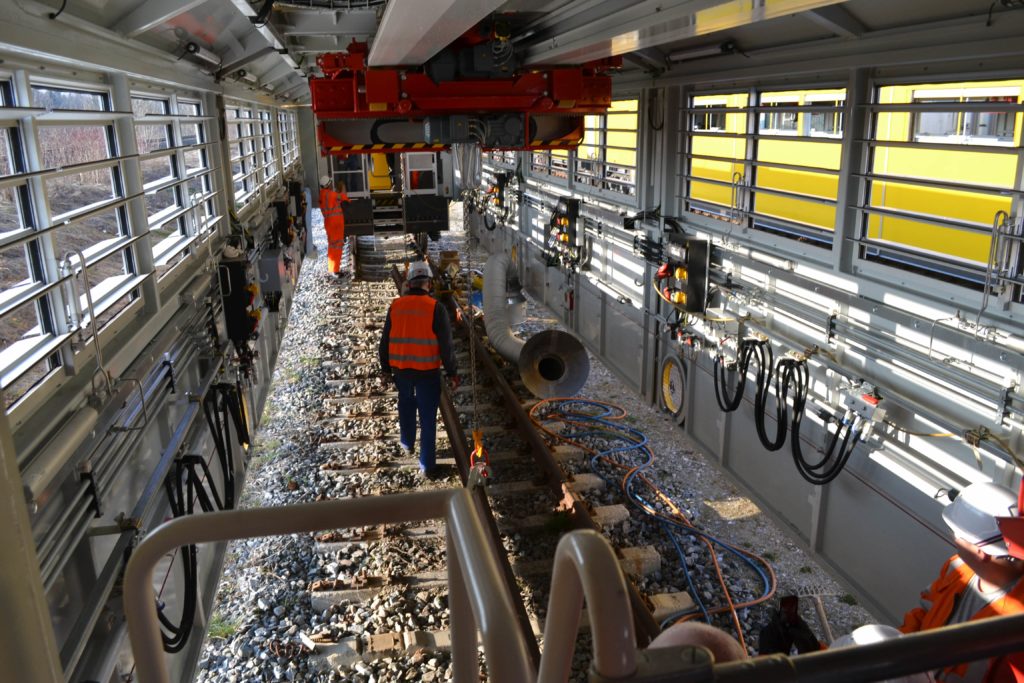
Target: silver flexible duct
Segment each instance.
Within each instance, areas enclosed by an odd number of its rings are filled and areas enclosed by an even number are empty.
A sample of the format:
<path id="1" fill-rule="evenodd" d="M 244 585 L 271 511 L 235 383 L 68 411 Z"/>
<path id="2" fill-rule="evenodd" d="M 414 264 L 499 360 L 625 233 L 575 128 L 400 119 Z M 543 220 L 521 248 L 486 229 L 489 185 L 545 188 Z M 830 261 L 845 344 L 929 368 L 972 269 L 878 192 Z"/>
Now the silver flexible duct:
<path id="1" fill-rule="evenodd" d="M 534 335 L 526 342 L 514 335 L 511 329 L 510 316 L 514 309 L 507 291 L 507 276 L 511 261 L 507 254 L 499 253 L 490 256 L 484 268 L 483 301 L 485 329 L 491 344 L 502 357 L 518 366 L 521 378 L 528 389 L 540 398 L 574 395 L 583 387 L 589 374 L 589 359 L 582 343 L 569 333 L 556 330 L 546 330 Z"/>
<path id="2" fill-rule="evenodd" d="M 512 363 L 518 363 L 525 341 L 515 336 L 511 330 L 507 304 L 506 287 L 507 272 L 511 264 L 509 256 L 503 253 L 497 253 L 489 256 L 484 269 L 483 296 L 484 319 L 486 331 L 491 344 L 501 356 Z"/>

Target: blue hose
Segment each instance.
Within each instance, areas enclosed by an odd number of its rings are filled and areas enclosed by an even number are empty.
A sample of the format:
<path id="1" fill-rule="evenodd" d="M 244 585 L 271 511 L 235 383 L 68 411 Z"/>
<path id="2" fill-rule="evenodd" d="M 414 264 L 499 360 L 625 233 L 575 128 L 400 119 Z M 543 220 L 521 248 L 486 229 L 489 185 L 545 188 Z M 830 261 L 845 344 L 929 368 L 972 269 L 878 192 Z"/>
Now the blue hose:
<path id="1" fill-rule="evenodd" d="M 664 628 L 684 616 L 700 612 L 706 622 L 711 623 L 711 616 L 694 583 L 683 551 L 676 537 L 678 531 L 702 538 L 741 560 L 760 577 L 762 585 L 762 597 L 767 597 L 772 590 L 771 579 L 762 567 L 749 555 L 730 544 L 695 527 L 670 519 L 658 516 L 656 507 L 645 499 L 634 487 L 636 477 L 653 463 L 654 456 L 648 445 L 649 439 L 643 432 L 615 421 L 625 415 L 625 411 L 620 408 L 584 399 L 569 399 L 559 402 L 557 413 L 578 422 L 592 423 L 597 429 L 567 433 L 562 436 L 575 440 L 591 437 L 603 438 L 607 440 L 625 442 L 621 447 L 607 448 L 596 453 L 590 460 L 592 470 L 610 485 L 618 485 L 616 481 L 602 473 L 599 462 L 604 457 L 619 456 L 613 459 L 633 469 L 621 483 L 628 499 L 643 512 L 659 521 L 663 532 L 667 535 L 679 557 L 681 567 L 697 607 L 675 613 L 664 619 L 660 627 Z M 569 406 L 581 406 L 599 408 L 598 414 L 574 413 L 565 409 Z M 621 456 L 637 450 L 643 460 L 639 465 L 623 462 Z M 550 417 L 539 421 L 558 421 L 558 417 Z"/>

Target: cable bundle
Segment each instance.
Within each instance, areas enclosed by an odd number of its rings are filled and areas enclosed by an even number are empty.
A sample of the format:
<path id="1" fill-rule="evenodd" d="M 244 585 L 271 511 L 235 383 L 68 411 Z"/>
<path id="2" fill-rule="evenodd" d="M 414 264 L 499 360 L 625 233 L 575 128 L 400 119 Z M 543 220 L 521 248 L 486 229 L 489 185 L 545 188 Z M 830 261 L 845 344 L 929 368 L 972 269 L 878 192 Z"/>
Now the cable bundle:
<path id="1" fill-rule="evenodd" d="M 773 354 L 770 343 L 765 340 L 753 338 L 744 338 L 739 341 L 736 368 L 739 376 L 733 389 L 729 390 L 727 374 L 729 368 L 722 354 L 715 355 L 713 371 L 716 399 L 722 412 L 733 412 L 738 408 L 742 400 L 750 364 L 752 360 L 756 360 L 758 369 L 756 378 L 759 398 L 767 391 L 767 386 L 772 372 Z"/>
<path id="2" fill-rule="evenodd" d="M 185 455 L 177 459 L 175 467 L 164 482 L 171 513 L 176 518 L 194 513 L 197 505 L 204 513 L 234 508 L 235 501 L 236 475 L 231 446 L 230 425 L 233 424 L 240 443 L 248 445 L 249 437 L 241 407 L 238 388 L 229 384 L 215 384 L 203 399 L 204 413 L 215 445 L 224 484 L 223 499 L 217 492 L 210 468 L 204 457 L 197 455 Z M 195 544 L 181 547 L 184 586 L 181 619 L 176 625 L 164 613 L 162 603 L 158 610 L 158 617 L 166 632 L 161 633 L 165 652 L 176 653 L 183 649 L 193 629 L 198 597 L 198 552 Z"/>
<path id="3" fill-rule="evenodd" d="M 593 471 L 610 483 L 620 487 L 627 499 L 659 525 L 677 552 L 684 575 L 696 605 L 693 609 L 673 614 L 662 623 L 663 628 L 680 620 L 686 620 L 701 616 L 710 623 L 712 614 L 729 612 L 741 645 L 745 643 L 737 610 L 755 605 L 771 598 L 775 591 L 775 575 L 769 563 L 759 556 L 734 546 L 695 527 L 681 508 L 644 473 L 655 460 L 644 433 L 618 422 L 627 414 L 622 408 L 603 402 L 569 398 L 554 398 L 541 401 L 530 410 L 531 420 L 546 434 L 592 454 L 591 465 Z M 679 534 L 690 535 L 703 543 L 708 550 L 725 598 L 725 605 L 714 607 L 707 606 L 695 586 L 682 548 L 679 543 Z M 725 581 L 715 546 L 737 558 L 754 571 L 761 581 L 761 596 L 736 604 Z M 561 422 L 579 430 L 569 434 L 560 434 L 546 428 L 544 422 Z M 611 481 L 599 470 L 602 463 L 624 472 L 620 481 Z M 600 438 L 608 442 L 605 448 L 598 450 L 578 441 L 590 437 Z"/>

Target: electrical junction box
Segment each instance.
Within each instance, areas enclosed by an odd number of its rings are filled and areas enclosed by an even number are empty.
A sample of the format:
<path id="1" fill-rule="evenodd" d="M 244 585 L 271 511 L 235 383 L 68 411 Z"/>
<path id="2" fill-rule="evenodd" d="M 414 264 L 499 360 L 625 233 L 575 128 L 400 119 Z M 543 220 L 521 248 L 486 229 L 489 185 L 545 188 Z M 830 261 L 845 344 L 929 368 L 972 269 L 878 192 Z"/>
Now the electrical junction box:
<path id="1" fill-rule="evenodd" d="M 861 427 L 860 434 L 860 440 L 867 440 L 873 430 L 875 424 L 885 419 L 886 409 L 880 406 L 882 399 L 873 393 L 873 388 L 866 392 L 847 392 L 843 394 L 843 405 L 868 424 Z"/>

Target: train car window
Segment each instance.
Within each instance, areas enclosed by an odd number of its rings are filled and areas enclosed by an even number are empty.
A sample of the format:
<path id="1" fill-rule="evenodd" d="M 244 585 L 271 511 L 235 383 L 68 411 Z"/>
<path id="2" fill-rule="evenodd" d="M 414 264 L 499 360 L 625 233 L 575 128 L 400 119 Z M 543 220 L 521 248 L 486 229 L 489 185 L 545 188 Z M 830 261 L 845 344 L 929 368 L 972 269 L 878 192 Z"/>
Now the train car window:
<path id="1" fill-rule="evenodd" d="M 34 129 L 42 174 L 42 186 L 49 215 L 47 239 L 60 275 L 78 283 L 65 291 L 62 314 L 73 330 L 81 330 L 85 339 L 92 335 L 91 317 L 95 316 L 98 329 L 110 322 L 138 296 L 131 226 L 126 204 L 133 198 L 127 196 L 125 188 L 125 157 L 121 156 L 114 121 L 121 113 L 113 112 L 108 120 L 94 114 L 112 110 L 110 93 L 43 82 L 32 84 L 30 89 L 34 105 L 69 112 L 52 124 L 43 116 Z M 88 286 L 90 297 L 83 291 Z"/>
<path id="2" fill-rule="evenodd" d="M 489 162 L 507 167 L 515 167 L 517 164 L 517 152 L 514 150 L 492 150 L 485 153 L 485 155 Z"/>
<path id="3" fill-rule="evenodd" d="M 685 205 L 688 211 L 726 221 L 735 220 L 737 213 L 737 187 L 747 175 L 746 161 L 747 155 L 747 106 L 750 94 L 744 92 L 693 96 L 685 113 L 683 129 L 686 133 L 688 170 L 685 176 Z"/>
<path id="4" fill-rule="evenodd" d="M 1018 152 L 1022 111 L 1022 80 L 1008 81 L 882 85 L 876 88 L 865 193 L 860 206 L 860 258 L 916 272 L 979 289 L 991 273 L 1016 288 L 1019 301 L 1021 264 L 1015 241 L 999 240 L 1006 248 L 992 249 L 994 230 L 1003 233 L 1011 228 L 1001 216 L 1013 214 L 1013 202 L 1022 195 L 1017 185 L 1022 163 Z"/>
<path id="5" fill-rule="evenodd" d="M 252 109 L 240 104 L 229 107 L 226 111 L 227 115 L 226 127 L 229 144 L 231 169 L 235 206 L 240 209 L 252 200 L 259 185 L 257 173 L 257 141 L 259 135 L 254 123 Z"/>
<path id="6" fill-rule="evenodd" d="M 3 390 L 3 409 L 8 410 L 58 367 L 58 358 L 50 352 L 54 342 L 50 298 L 43 288 L 44 277 L 40 239 L 31 239 L 35 226 L 31 209 L 31 192 L 27 180 L 16 180 L 11 177 L 26 171 L 24 144 L 20 128 L 16 123 L 0 126 L 0 239 L 4 243 L 0 250 L 0 386 Z M 0 80 L 0 107 L 15 106 L 13 90 L 9 81 Z"/>
<path id="7" fill-rule="evenodd" d="M 187 229 L 184 211 L 187 207 L 183 186 L 184 182 L 179 149 L 182 145 L 178 138 L 183 124 L 168 117 L 172 108 L 170 98 L 132 96 L 136 149 L 139 156 L 142 175 L 149 247 L 152 251 L 155 271 L 158 277 L 162 277 L 176 264 L 187 256 Z"/>
<path id="8" fill-rule="evenodd" d="M 841 119 L 845 90 L 759 92 L 758 136 L 754 139 L 750 178 L 754 178 L 744 208 L 748 211 L 754 228 L 799 240 L 810 245 L 831 248 L 835 221 L 842 148 L 841 141 Z"/>
<path id="9" fill-rule="evenodd" d="M 568 150 L 543 150 L 531 152 L 531 174 L 538 176 L 545 176 L 549 179 L 557 179 L 565 182 L 568 177 Z"/>
<path id="10" fill-rule="evenodd" d="M 281 144 L 283 162 L 286 168 L 298 159 L 298 151 L 296 117 L 294 113 L 283 110 L 278 111 L 278 121 Z"/>
<path id="11" fill-rule="evenodd" d="M 577 150 L 574 168 L 574 180 L 577 188 L 585 191 L 590 188 L 626 197 L 636 197 L 636 161 L 638 114 L 638 99 L 614 101 L 606 114 L 585 116 L 584 121 L 584 138 Z"/>
<path id="12" fill-rule="evenodd" d="M 108 93 L 94 92 L 62 87 L 42 85 L 33 85 L 31 89 L 32 97 L 32 106 L 60 110 L 103 111 L 110 110 Z"/>
<path id="13" fill-rule="evenodd" d="M 184 100 L 182 98 L 178 98 L 177 105 L 177 114 L 185 116 L 201 116 L 201 106 L 199 102 Z"/>
<path id="14" fill-rule="evenodd" d="M 165 115 L 169 113 L 169 106 L 166 100 L 144 97 L 132 97 L 132 107 L 133 113 L 137 118 L 148 114 L 157 115 Z"/>
<path id="15" fill-rule="evenodd" d="M 688 109 L 687 144 L 688 165 L 686 207 L 691 212 L 828 249 L 832 246 L 842 148 L 844 89 L 821 90 L 755 91 L 692 96 Z"/>
<path id="16" fill-rule="evenodd" d="M 258 111 L 260 122 L 260 141 L 262 160 L 261 168 L 262 168 L 261 182 L 266 183 L 278 175 L 281 169 L 277 167 L 273 134 L 273 130 L 270 112 L 265 110 Z"/>

